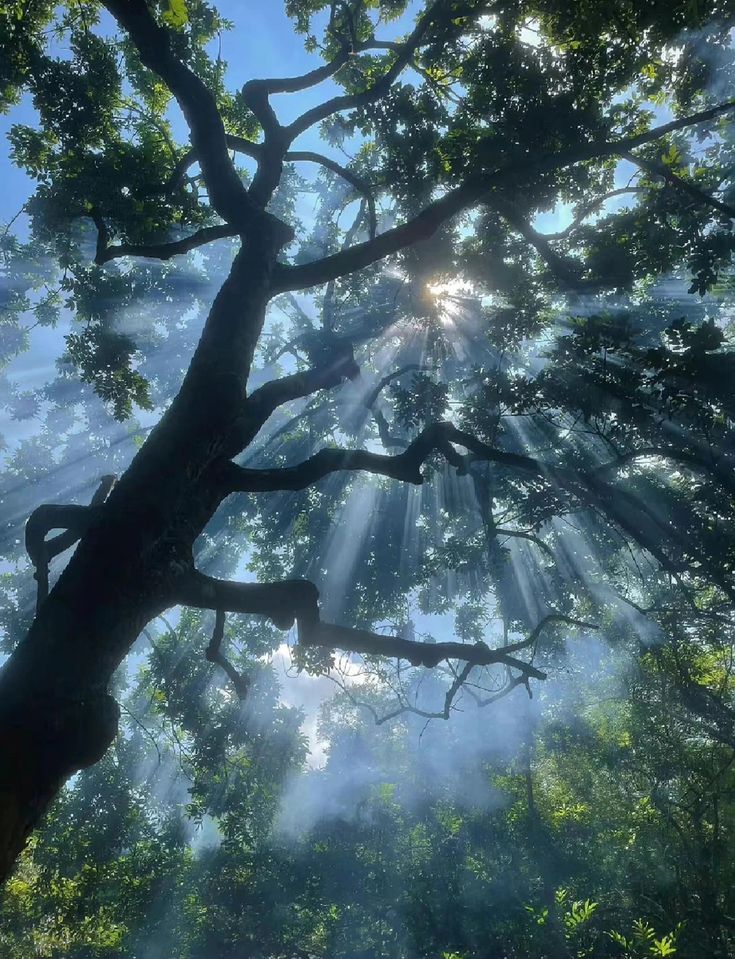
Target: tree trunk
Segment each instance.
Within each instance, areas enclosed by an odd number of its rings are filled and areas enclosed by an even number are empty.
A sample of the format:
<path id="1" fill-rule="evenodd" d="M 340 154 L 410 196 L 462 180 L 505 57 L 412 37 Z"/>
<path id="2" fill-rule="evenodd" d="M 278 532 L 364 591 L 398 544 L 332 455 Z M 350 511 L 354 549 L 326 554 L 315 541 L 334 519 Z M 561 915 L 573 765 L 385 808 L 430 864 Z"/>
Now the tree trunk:
<path id="1" fill-rule="evenodd" d="M 270 294 L 270 279 L 278 245 L 262 236 L 243 245 L 212 307 L 200 341 L 178 396 L 114 489 L 37 614 L 28 633 L 0 671 L 0 883 L 7 878 L 28 837 L 50 803 L 70 776 L 100 760 L 116 736 L 119 708 L 107 691 L 111 678 L 144 627 L 154 617 L 175 603 L 175 584 L 192 566 L 192 546 L 219 505 L 220 495 L 211 480 L 212 468 L 236 455 L 257 430 L 259 424 L 248 425 L 245 385 Z"/>

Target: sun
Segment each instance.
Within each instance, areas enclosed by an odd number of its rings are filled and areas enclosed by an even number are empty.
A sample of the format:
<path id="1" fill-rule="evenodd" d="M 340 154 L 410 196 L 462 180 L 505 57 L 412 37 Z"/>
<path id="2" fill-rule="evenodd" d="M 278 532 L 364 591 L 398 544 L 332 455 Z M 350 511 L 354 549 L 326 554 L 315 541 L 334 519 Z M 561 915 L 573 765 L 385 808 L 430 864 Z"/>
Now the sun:
<path id="1" fill-rule="evenodd" d="M 436 300 L 440 300 L 446 297 L 465 295 L 471 295 L 473 291 L 471 285 L 461 278 L 456 278 L 448 280 L 440 280 L 432 281 L 426 284 L 426 290 L 429 295 Z"/>
<path id="2" fill-rule="evenodd" d="M 473 294 L 472 286 L 460 277 L 451 279 L 438 279 L 427 283 L 424 288 L 426 297 L 433 308 L 437 310 L 439 319 L 443 326 L 452 326 L 457 315 L 461 308 L 460 300 Z"/>

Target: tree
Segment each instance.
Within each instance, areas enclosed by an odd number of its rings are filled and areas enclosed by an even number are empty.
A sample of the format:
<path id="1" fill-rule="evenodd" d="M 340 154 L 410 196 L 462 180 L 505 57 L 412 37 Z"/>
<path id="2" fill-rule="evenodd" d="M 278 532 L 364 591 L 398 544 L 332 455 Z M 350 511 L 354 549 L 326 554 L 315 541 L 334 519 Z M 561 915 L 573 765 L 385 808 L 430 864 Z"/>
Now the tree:
<path id="1" fill-rule="evenodd" d="M 688 269 L 700 295 L 722 281 L 732 248 L 733 207 L 728 203 L 733 101 L 712 95 L 712 71 L 729 76 L 729 3 L 619 4 L 439 0 L 422 6 L 407 36 L 382 40 L 379 28 L 406 13 L 406 3 L 289 2 L 287 9 L 325 64 L 302 76 L 250 81 L 234 95 L 222 86 L 222 64 L 208 57 L 206 43 L 225 25 L 205 2 L 86 1 L 65 6 L 9 3 L 0 15 L 3 103 L 30 89 L 42 125 L 13 128 L 14 157 L 39 181 L 30 209 L 35 253 L 53 256 L 65 300 L 88 324 L 67 338 L 68 359 L 120 418 L 150 403 L 148 386 L 134 364 L 135 343 L 114 328 L 108 304 L 125 297 L 134 302 L 147 282 L 165 291 L 166 274 L 143 271 L 138 282 L 118 267 L 123 258 L 170 259 L 233 237 L 236 251 L 174 400 L 117 483 L 105 477 L 89 506 L 43 505 L 27 520 L 26 543 L 38 585 L 37 615 L 0 674 L 0 871 L 4 877 L 51 800 L 71 774 L 100 760 L 116 735 L 119 711 L 108 685 L 145 624 L 175 604 L 216 613 L 207 657 L 224 668 L 243 697 L 249 684 L 222 652 L 228 612 L 264 617 L 283 630 L 297 624 L 299 653 L 308 668 L 325 668 L 334 649 L 450 672 L 443 708 L 418 711 L 445 718 L 475 669 L 497 666 L 502 683 L 486 700 L 546 675 L 532 660 L 542 632 L 555 623 L 585 626 L 567 588 L 565 604 L 544 602 L 534 621 L 519 609 L 508 574 L 492 572 L 501 535 L 550 550 L 538 533 L 557 517 L 589 510 L 600 537 L 623 537 L 686 593 L 708 591 L 708 612 L 718 615 L 733 596 L 731 530 L 720 506 L 732 495 L 730 410 L 718 384 L 727 364 L 716 329 L 671 318 L 666 345 L 654 350 L 612 332 L 631 384 L 595 362 L 613 351 L 587 319 L 550 375 L 524 379 L 507 362 L 522 341 L 541 334 L 562 301 L 581 313 L 590 292 L 614 291 L 630 307 L 645 280 Z M 386 585 L 374 563 L 347 609 L 361 628 L 322 621 L 317 587 L 307 577 L 243 584 L 213 577 L 194 564 L 195 543 L 216 528 L 215 514 L 228 497 L 294 491 L 320 496 L 330 478 L 366 473 L 418 486 L 443 461 L 472 487 L 478 508 L 473 527 L 460 511 L 455 538 L 476 550 L 474 575 L 495 576 L 507 620 L 522 637 L 494 648 L 481 639 L 482 609 L 465 604 L 462 642 L 427 643 L 374 628 L 396 610 L 401 577 Z M 394 352 L 397 362 L 364 396 L 358 423 L 344 429 L 385 450 L 324 446 L 297 463 L 264 459 L 263 430 L 290 401 L 309 400 L 296 416 L 315 421 L 314 440 L 334 432 L 334 413 L 310 400 L 360 377 L 358 349 L 404 318 L 417 334 Z M 531 454 L 518 435 L 502 437 L 502 416 L 532 414 L 558 440 L 577 401 L 582 423 L 599 414 L 596 445 L 556 445 L 550 458 Z M 269 305 L 278 296 L 292 314 L 296 335 L 279 348 L 295 357 L 290 372 L 254 387 L 251 380 Z M 287 163 L 304 161 L 325 168 L 319 231 L 296 245 Z M 258 514 L 253 547 L 261 570 L 306 566 L 294 529 L 287 537 L 274 510 Z M 704 477 L 702 502 L 663 487 L 645 469 L 615 470 L 654 455 Z M 279 122 L 272 99 L 328 81 L 343 88 L 286 125 Z M 317 126 L 328 145 L 357 139 L 359 155 L 347 165 L 294 143 Z M 474 299 L 448 322 L 440 283 L 455 272 L 471 278 Z M 571 226 L 556 237 L 541 234 L 535 217 L 561 200 L 575 208 Z M 666 429 L 663 412 L 693 434 L 704 419 L 720 435 L 721 451 Z M 187 121 L 191 143 L 183 149 L 173 141 L 167 107 L 173 96 Z M 324 287 L 320 326 L 313 327 L 294 293 Z M 49 561 L 78 542 L 54 589 L 48 590 Z M 615 172 L 622 157 L 642 172 L 633 185 L 616 187 Z M 69 40 L 72 57 L 55 57 L 46 40 L 55 29 Z M 453 352 L 449 330 L 462 327 L 474 355 Z M 357 203 L 354 226 L 340 232 L 333 214 Z M 28 252 L 5 237 L 6 257 L 13 270 Z M 630 189 L 638 202 L 615 213 L 606 204 Z M 256 161 L 252 179 L 237 169 L 230 152 Z M 112 15 L 116 32 L 101 30 L 101 9 Z M 32 304 L 48 321 L 54 298 Z M 399 710 L 418 708 L 399 690 Z M 95 230 L 93 265 L 88 262 L 90 228 Z M 496 522 L 501 501 L 512 525 Z M 391 389 L 392 418 L 381 406 Z M 349 306 L 363 303 L 356 326 Z M 235 460 L 258 453 L 258 466 Z M 381 269 L 389 257 L 399 273 Z"/>

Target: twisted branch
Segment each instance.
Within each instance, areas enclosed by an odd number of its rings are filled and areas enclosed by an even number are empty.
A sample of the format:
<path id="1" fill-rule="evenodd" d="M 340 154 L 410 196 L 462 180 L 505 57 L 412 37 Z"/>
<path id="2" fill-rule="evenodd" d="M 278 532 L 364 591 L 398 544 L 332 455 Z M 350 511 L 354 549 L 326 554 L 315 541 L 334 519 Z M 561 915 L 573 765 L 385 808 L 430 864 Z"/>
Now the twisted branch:
<path id="1" fill-rule="evenodd" d="M 34 577 L 38 583 L 36 611 L 38 612 L 49 591 L 49 566 L 51 559 L 73 546 L 87 531 L 98 513 L 99 507 L 104 503 L 116 480 L 115 475 L 106 475 L 101 478 L 100 484 L 88 506 L 44 504 L 30 514 L 25 527 L 25 548 L 35 569 Z M 45 536 L 53 529 L 61 529 L 64 531 L 48 541 Z"/>
<path id="2" fill-rule="evenodd" d="M 530 679 L 544 680 L 547 675 L 530 662 L 520 659 L 514 654 L 527 649 L 535 649 L 540 635 L 550 623 L 557 622 L 581 628 L 596 629 L 595 625 L 558 613 L 552 613 L 543 618 L 525 639 L 494 649 L 483 642 L 468 644 L 457 642 L 421 642 L 320 621 L 317 588 L 307 580 L 289 580 L 265 584 L 243 583 L 215 579 L 193 569 L 179 581 L 175 598 L 177 602 L 197 608 L 212 609 L 216 612 L 215 628 L 207 652 L 208 659 L 219 664 L 228 674 L 242 699 L 247 692 L 248 684 L 220 652 L 224 631 L 225 611 L 266 616 L 280 629 L 288 629 L 297 623 L 299 647 L 322 647 L 370 657 L 384 657 L 406 661 L 415 667 L 433 668 L 443 661 L 459 661 L 465 663 L 446 693 L 443 710 L 437 713 L 419 712 L 429 718 L 448 718 L 456 695 L 474 668 L 500 664 L 509 671 L 510 689 L 522 682 L 527 685 Z M 386 720 L 412 707 L 402 706 L 399 710 L 380 720 Z M 510 670 L 519 670 L 519 677 L 514 677 Z"/>
<path id="3" fill-rule="evenodd" d="M 226 617 L 224 610 L 218 609 L 215 612 L 215 624 L 211 639 L 205 654 L 207 660 L 220 666 L 228 676 L 240 700 L 244 700 L 249 690 L 250 684 L 248 677 L 238 671 L 220 650 L 224 637 L 224 632 Z"/>

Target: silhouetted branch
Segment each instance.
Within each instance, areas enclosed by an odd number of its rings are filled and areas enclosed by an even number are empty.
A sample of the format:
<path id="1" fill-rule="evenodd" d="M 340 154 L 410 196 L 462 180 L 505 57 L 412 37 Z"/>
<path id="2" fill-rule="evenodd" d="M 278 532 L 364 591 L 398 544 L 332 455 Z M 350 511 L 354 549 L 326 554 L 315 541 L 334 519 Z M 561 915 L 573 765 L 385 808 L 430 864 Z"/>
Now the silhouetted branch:
<path id="1" fill-rule="evenodd" d="M 249 679 L 234 667 L 221 651 L 221 647 L 224 636 L 224 632 L 226 617 L 224 610 L 218 609 L 215 612 L 215 624 L 211 639 L 206 651 L 206 659 L 220 666 L 229 678 L 240 700 L 245 700 L 250 684 Z"/>
<path id="2" fill-rule="evenodd" d="M 253 203 L 229 156 L 223 123 L 214 95 L 200 78 L 173 53 L 169 31 L 157 23 L 145 0 L 103 0 L 104 5 L 117 21 L 127 32 L 138 51 L 142 62 L 162 80 L 173 94 L 182 110 L 190 130 L 192 145 L 196 151 L 212 207 L 225 221 L 244 234 L 254 225 L 267 223 L 282 244 L 288 242 L 293 234 L 292 229 Z"/>
<path id="3" fill-rule="evenodd" d="M 537 231 L 516 205 L 493 193 L 486 205 L 495 210 L 534 248 L 545 263 L 551 273 L 563 287 L 578 291 L 591 284 L 581 277 L 581 265 L 555 251 L 547 236 Z"/>
<path id="4" fill-rule="evenodd" d="M 345 44 L 339 54 L 327 63 L 304 74 L 293 77 L 262 79 L 249 80 L 245 87 L 262 89 L 266 94 L 290 93 L 299 92 L 320 83 L 336 74 L 349 60 L 352 55 L 353 51 Z"/>
<path id="5" fill-rule="evenodd" d="M 377 230 L 377 219 L 374 194 L 371 184 L 358 174 L 331 158 L 312 150 L 286 151 L 282 159 L 288 162 L 310 162 L 321 166 L 339 176 L 352 186 L 356 192 L 365 198 L 369 213 L 369 233 L 372 238 Z M 226 134 L 225 138 L 228 149 L 244 154 L 260 162 L 264 160 L 264 145 L 233 134 Z M 168 191 L 180 183 L 188 170 L 198 159 L 198 152 L 192 148 L 184 154 L 178 162 L 171 176 L 162 189 Z"/>
<path id="6" fill-rule="evenodd" d="M 45 504 L 34 510 L 27 520 L 25 530 L 25 548 L 35 569 L 34 577 L 38 582 L 37 597 L 37 611 L 48 595 L 49 577 L 49 562 L 56 556 L 70 548 L 84 535 L 97 514 L 97 508 L 103 504 L 116 480 L 115 475 L 107 475 L 102 477 L 100 484 L 88 506 Z M 46 541 L 46 535 L 53 529 L 63 529 L 65 531 Z"/>
<path id="7" fill-rule="evenodd" d="M 693 545 L 674 525 L 661 518 L 641 499 L 600 479 L 599 470 L 577 470 L 550 464 L 527 455 L 509 452 L 488 445 L 450 423 L 429 424 L 400 454 L 388 455 L 363 450 L 323 449 L 298 465 L 276 469 L 247 469 L 230 462 L 219 466 L 216 480 L 222 497 L 234 492 L 262 492 L 303 489 L 333 473 L 344 471 L 364 471 L 417 485 L 424 483 L 421 468 L 434 453 L 441 453 L 461 476 L 467 473 L 469 464 L 472 460 L 489 462 L 534 476 L 572 495 L 586 506 L 593 508 L 618 525 L 631 539 L 657 559 L 663 569 L 675 575 L 698 565 L 728 596 L 735 597 L 735 589 L 716 564 L 699 549 L 694 563 L 672 558 L 665 548 L 674 546 L 685 557 Z M 464 447 L 470 455 L 459 454 L 457 446 Z"/>
<path id="8" fill-rule="evenodd" d="M 512 646 L 493 649 L 483 642 L 467 644 L 457 642 L 425 643 L 324 622 L 319 618 L 318 589 L 308 580 L 294 580 L 262 584 L 234 582 L 212 578 L 197 571 L 190 571 L 179 580 L 175 595 L 177 602 L 192 607 L 266 616 L 280 629 L 289 629 L 295 622 L 298 627 L 298 642 L 303 647 L 319 646 L 363 655 L 406 660 L 414 666 L 434 667 L 444 660 L 458 660 L 477 666 L 485 666 L 499 663 L 522 671 L 531 678 L 545 679 L 547 675 L 530 664 L 510 654 L 535 642 L 536 636 Z M 551 617 L 537 627 L 538 632 Z"/>
<path id="9" fill-rule="evenodd" d="M 367 395 L 364 401 L 365 407 L 371 410 L 384 388 L 397 379 L 409 372 L 425 372 L 431 368 L 418 364 L 408 364 L 382 377 L 371 391 Z"/>
<path id="10" fill-rule="evenodd" d="M 545 542 L 538 537 L 526 531 L 516 530 L 512 530 L 505 528 L 495 527 L 492 531 L 495 536 L 504 536 L 508 538 L 513 538 L 522 539 L 532 543 L 545 553 L 553 562 L 556 558 L 554 552 Z"/>
<path id="11" fill-rule="evenodd" d="M 590 143 L 541 157 L 517 158 L 492 172 L 475 174 L 430 204 L 414 218 L 369 240 L 322 259 L 298 266 L 279 265 L 274 276 L 274 290 L 280 292 L 310 288 L 362 269 L 418 241 L 428 239 L 442 225 L 464 210 L 474 205 L 492 190 L 505 189 L 522 177 L 555 171 L 580 163 L 624 154 L 638 146 L 657 140 L 672 132 L 702 123 L 735 109 L 735 101 L 729 101 L 715 107 L 675 120 L 634 136 Z"/>
<path id="12" fill-rule="evenodd" d="M 711 207 L 731 219 L 735 219 L 735 208 L 728 204 L 721 201 L 707 193 L 693 183 L 679 176 L 664 164 L 656 163 L 645 158 L 639 157 L 629 152 L 621 154 L 632 163 L 636 165 L 652 176 L 660 178 L 673 187 L 693 198 L 697 203 Z"/>
<path id="13" fill-rule="evenodd" d="M 612 190 L 595 198 L 582 206 L 577 216 L 562 230 L 551 233 L 538 233 L 542 237 L 548 241 L 560 240 L 564 239 L 581 226 L 585 219 L 601 207 L 609 200 L 625 195 L 645 193 L 646 188 L 638 186 L 628 186 Z"/>
<path id="14" fill-rule="evenodd" d="M 247 419 L 249 423 L 263 424 L 277 407 L 293 400 L 309 396 L 318 391 L 339 385 L 345 379 L 353 379 L 359 375 L 359 368 L 354 359 L 351 344 L 342 340 L 340 350 L 332 361 L 326 364 L 270 381 L 257 389 L 249 396 L 247 403 Z"/>
<path id="15" fill-rule="evenodd" d="M 227 224 L 223 224 L 204 228 L 191 235 L 178 240 L 159 244 L 130 244 L 126 243 L 110 246 L 98 241 L 95 264 L 102 265 L 116 258 L 128 256 L 133 257 L 152 258 L 166 261 L 175 256 L 184 254 L 216 240 L 237 235 L 237 229 Z"/>
<path id="16" fill-rule="evenodd" d="M 222 488 L 225 495 L 234 492 L 260 492 L 303 489 L 332 473 L 343 471 L 363 471 L 390 477 L 397 480 L 419 485 L 424 481 L 419 469 L 434 451 L 439 451 L 461 471 L 464 466 L 463 461 L 448 439 L 449 424 L 440 423 L 429 426 L 402 453 L 395 455 L 380 454 L 362 450 L 323 449 L 305 461 L 295 466 L 276 469 L 246 469 L 231 462 L 222 472 Z"/>

